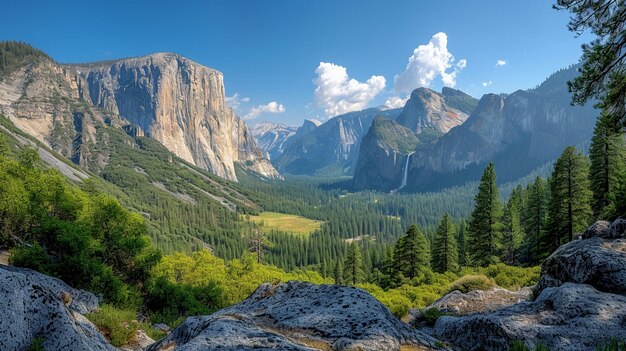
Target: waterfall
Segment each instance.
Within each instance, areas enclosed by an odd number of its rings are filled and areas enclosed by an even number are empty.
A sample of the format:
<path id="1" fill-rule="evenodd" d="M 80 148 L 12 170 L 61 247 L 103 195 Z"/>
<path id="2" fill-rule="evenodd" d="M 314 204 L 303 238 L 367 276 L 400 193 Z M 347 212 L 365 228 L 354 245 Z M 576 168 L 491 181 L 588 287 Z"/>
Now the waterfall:
<path id="1" fill-rule="evenodd" d="M 396 190 L 398 191 L 405 187 L 407 183 L 408 173 L 409 167 L 409 163 L 411 155 L 415 153 L 413 152 L 407 155 L 406 163 L 405 164 L 403 177 L 400 185 L 398 189 Z"/>

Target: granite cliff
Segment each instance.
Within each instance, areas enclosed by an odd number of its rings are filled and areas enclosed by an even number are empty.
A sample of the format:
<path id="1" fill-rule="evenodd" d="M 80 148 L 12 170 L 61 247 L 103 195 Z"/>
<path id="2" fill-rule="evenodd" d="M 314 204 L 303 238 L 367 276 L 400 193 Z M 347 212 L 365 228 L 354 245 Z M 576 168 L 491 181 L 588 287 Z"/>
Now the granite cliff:
<path id="1" fill-rule="evenodd" d="M 147 136 L 158 141 L 177 156 L 193 165 L 206 169 L 225 179 L 236 180 L 235 163 L 266 178 L 280 178 L 279 174 L 263 155 L 245 124 L 226 104 L 222 73 L 178 55 L 169 53 L 156 53 L 148 56 L 87 64 L 60 64 L 45 56 L 36 60 L 25 60 L 0 78 L 0 112 L 9 118 L 15 125 L 76 163 L 97 171 L 106 165 L 110 139 L 103 130 L 103 125 L 119 128 L 134 136 Z"/>

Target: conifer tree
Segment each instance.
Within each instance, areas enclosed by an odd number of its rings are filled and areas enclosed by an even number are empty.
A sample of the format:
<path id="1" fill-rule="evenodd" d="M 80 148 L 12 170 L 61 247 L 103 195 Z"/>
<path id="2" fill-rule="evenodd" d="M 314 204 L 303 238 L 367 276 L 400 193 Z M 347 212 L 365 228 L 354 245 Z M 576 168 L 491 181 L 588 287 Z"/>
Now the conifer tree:
<path id="1" fill-rule="evenodd" d="M 454 235 L 455 231 L 450 217 L 448 213 L 445 213 L 437 229 L 434 239 L 432 257 L 432 266 L 433 271 L 441 273 L 448 271 L 456 271 L 458 268 L 458 256 L 456 239 Z"/>
<path id="2" fill-rule="evenodd" d="M 599 219 L 601 218 L 612 219 L 619 215 L 618 209 L 620 201 L 626 201 L 620 198 L 620 193 L 626 182 L 626 140 L 624 137 L 623 131 L 614 115 L 605 110 L 600 115 L 596 123 L 590 149 L 590 184 L 592 192 L 592 206 L 594 217 Z"/>
<path id="3" fill-rule="evenodd" d="M 522 212 L 525 237 L 524 238 L 524 255 L 525 261 L 533 265 L 538 263 L 541 257 L 540 243 L 544 233 L 547 219 L 548 204 L 549 198 L 549 191 L 547 182 L 544 178 L 537 177 L 534 182 L 528 185 L 526 192 L 526 200 L 524 208 Z"/>
<path id="4" fill-rule="evenodd" d="M 503 225 L 502 247 L 503 249 L 503 259 L 506 263 L 511 265 L 517 263 L 518 259 L 519 249 L 522 243 L 523 235 L 521 220 L 521 211 L 523 204 L 523 189 L 519 186 L 512 190 L 511 196 L 504 209 L 502 221 Z"/>
<path id="5" fill-rule="evenodd" d="M 472 264 L 483 266 L 499 261 L 496 255 L 499 245 L 499 241 L 501 236 L 500 207 L 498 189 L 496 183 L 496 176 L 493 163 L 490 163 L 486 168 L 482 176 L 478 193 L 475 198 L 475 207 L 470 219 L 468 229 L 468 253 Z"/>
<path id="6" fill-rule="evenodd" d="M 341 260 L 338 259 L 336 262 L 333 274 L 333 277 L 335 281 L 335 284 L 340 285 L 344 284 L 343 275 L 343 266 Z"/>
<path id="7" fill-rule="evenodd" d="M 467 223 L 464 221 L 460 221 L 462 222 L 458 225 L 457 236 L 456 234 L 457 243 L 457 247 L 459 262 L 459 266 L 463 267 L 469 265 L 469 259 L 467 253 Z"/>
<path id="8" fill-rule="evenodd" d="M 589 186 L 589 163 L 586 157 L 576 150 L 575 146 L 569 146 L 564 151 L 555 164 L 553 173 L 549 183 L 551 196 L 549 204 L 549 230 L 545 231 L 543 243 L 544 254 L 549 254 L 565 242 L 572 241 L 575 233 L 583 231 L 587 226 L 592 216 L 591 204 L 591 192 Z"/>
<path id="9" fill-rule="evenodd" d="M 429 266 L 430 262 L 430 250 L 428 241 L 417 225 L 413 224 L 409 228 L 406 233 L 406 235 L 399 239 L 394 251 L 394 275 L 402 274 L 403 277 L 410 279 L 416 277 L 423 268 Z"/>
<path id="10" fill-rule="evenodd" d="M 349 246 L 343 267 L 343 278 L 344 282 L 348 284 L 353 285 L 364 282 L 365 277 L 365 273 L 363 269 L 363 265 L 361 251 L 359 247 L 354 240 Z"/>

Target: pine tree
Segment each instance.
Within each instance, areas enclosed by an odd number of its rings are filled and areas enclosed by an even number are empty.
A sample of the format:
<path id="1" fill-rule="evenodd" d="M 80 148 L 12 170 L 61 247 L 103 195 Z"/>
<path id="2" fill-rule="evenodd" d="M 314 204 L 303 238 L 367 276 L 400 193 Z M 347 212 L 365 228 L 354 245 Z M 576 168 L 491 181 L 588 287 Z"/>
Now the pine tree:
<path id="1" fill-rule="evenodd" d="M 468 232 L 468 253 L 472 264 L 483 266 L 499 261 L 496 255 L 499 245 L 499 241 L 501 236 L 500 209 L 498 190 L 496 183 L 496 176 L 493 163 L 489 163 L 482 176 L 478 193 L 475 198 L 475 207 L 469 222 Z"/>
<path id="2" fill-rule="evenodd" d="M 554 170 L 549 184 L 551 196 L 549 206 L 549 229 L 544 233 L 543 246 L 544 254 L 548 254 L 555 250 L 564 242 L 572 241 L 575 233 L 584 230 L 587 226 L 592 216 L 591 204 L 591 192 L 589 188 L 589 164 L 587 158 L 583 155 L 573 146 L 568 146 L 554 165 Z"/>
<path id="3" fill-rule="evenodd" d="M 503 248 L 503 258 L 506 263 L 512 265 L 518 262 L 519 249 L 522 242 L 523 234 L 521 220 L 521 210 L 523 206 L 523 200 L 524 196 L 522 187 L 518 186 L 512 191 L 511 196 L 505 207 L 502 220 L 503 226 L 502 244 Z"/>
<path id="4" fill-rule="evenodd" d="M 436 272 L 443 273 L 447 271 L 456 271 L 458 268 L 458 260 L 457 243 L 454 235 L 455 231 L 450 217 L 448 213 L 445 213 L 437 229 L 434 239 L 432 257 L 432 269 Z"/>
<path id="5" fill-rule="evenodd" d="M 461 222 L 458 226 L 457 234 L 456 237 L 458 245 L 458 250 L 459 266 L 463 267 L 469 265 L 469 259 L 467 253 L 467 224 L 465 221 L 461 221 Z"/>
<path id="6" fill-rule="evenodd" d="M 526 202 L 522 212 L 525 237 L 524 238 L 524 251 L 525 261 L 533 265 L 539 263 L 541 255 L 540 243 L 544 233 L 547 219 L 548 204 L 549 198 L 549 192 L 547 183 L 545 179 L 537 177 L 534 182 L 528 185 L 526 192 Z"/>
<path id="7" fill-rule="evenodd" d="M 351 285 L 355 285 L 363 282 L 365 277 L 365 273 L 363 269 L 363 265 L 361 251 L 355 240 L 349 245 L 346 257 L 344 262 L 343 273 L 343 281 Z"/>
<path id="8" fill-rule="evenodd" d="M 333 274 L 333 277 L 335 281 L 335 284 L 340 285 L 344 284 L 343 275 L 343 266 L 341 260 L 337 260 Z"/>
<path id="9" fill-rule="evenodd" d="M 592 192 L 592 206 L 594 217 L 599 218 L 613 219 L 619 215 L 618 208 L 619 206 L 618 201 L 626 201 L 619 197 L 621 188 L 625 186 L 626 180 L 626 141 L 622 130 L 616 117 L 606 111 L 603 111 L 597 121 L 592 139 L 592 143 L 590 149 L 590 185 Z"/>
<path id="10" fill-rule="evenodd" d="M 406 233 L 406 235 L 399 239 L 394 251 L 394 277 L 401 273 L 403 277 L 411 279 L 417 276 L 424 267 L 428 267 L 430 263 L 430 249 L 427 239 L 417 225 L 413 224 L 409 228 Z"/>

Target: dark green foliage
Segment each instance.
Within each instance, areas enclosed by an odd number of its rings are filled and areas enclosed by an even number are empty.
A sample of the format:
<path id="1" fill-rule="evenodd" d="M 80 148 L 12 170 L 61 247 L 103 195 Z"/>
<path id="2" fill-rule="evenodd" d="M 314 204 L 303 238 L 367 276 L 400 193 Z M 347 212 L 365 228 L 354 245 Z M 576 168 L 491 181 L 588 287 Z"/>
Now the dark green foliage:
<path id="1" fill-rule="evenodd" d="M 41 59 L 50 59 L 46 54 L 39 50 L 34 48 L 28 44 L 14 41 L 2 41 L 0 44 L 0 80 L 14 69 L 28 63 L 31 63 Z"/>
<path id="2" fill-rule="evenodd" d="M 532 348 L 527 347 L 523 342 L 519 341 L 515 341 L 512 346 L 510 350 L 513 351 L 550 351 L 547 347 L 541 344 L 536 345 L 535 347 L 531 349 Z"/>
<path id="3" fill-rule="evenodd" d="M 509 199 L 504 208 L 502 220 L 503 227 L 502 238 L 502 259 L 508 264 L 514 264 L 518 262 L 519 249 L 522 243 L 523 237 L 522 220 L 521 211 L 524 206 L 524 190 L 519 186 L 513 190 Z"/>
<path id="4" fill-rule="evenodd" d="M 343 282 L 351 285 L 355 285 L 364 282 L 365 278 L 365 273 L 363 269 L 363 264 L 361 255 L 361 251 L 355 240 L 349 246 L 347 252 L 344 262 L 343 267 Z"/>
<path id="5" fill-rule="evenodd" d="M 467 224 L 465 221 L 461 221 L 457 227 L 457 231 L 456 238 L 458 245 L 458 250 L 459 266 L 465 266 L 469 264 L 469 259 L 467 251 Z"/>
<path id="6" fill-rule="evenodd" d="M 498 261 L 497 254 L 501 237 L 500 208 L 498 189 L 496 183 L 496 176 L 493 163 L 490 163 L 485 170 L 481 179 L 478 193 L 475 198 L 475 207 L 469 222 L 468 234 L 468 250 L 471 263 L 477 265 L 484 266 Z"/>
<path id="7" fill-rule="evenodd" d="M 45 340 L 41 337 L 34 337 L 32 341 L 30 346 L 28 347 L 27 351 L 45 351 L 44 346 L 44 342 Z"/>
<path id="8" fill-rule="evenodd" d="M 604 345 L 600 345 L 596 347 L 596 351 L 626 351 L 626 341 L 620 341 L 617 339 L 612 339 L 612 340 Z"/>
<path id="9" fill-rule="evenodd" d="M 428 326 L 433 327 L 435 324 L 438 318 L 442 316 L 445 316 L 446 314 L 440 311 L 436 308 L 430 308 L 425 310 L 422 316 Z"/>
<path id="10" fill-rule="evenodd" d="M 428 241 L 420 229 L 417 225 L 411 225 L 407 231 L 406 235 L 400 238 L 395 246 L 394 255 L 394 275 L 400 279 L 405 278 L 412 279 L 418 275 L 423 269 L 429 267 L 430 263 L 430 250 Z"/>
<path id="11" fill-rule="evenodd" d="M 545 179 L 537 177 L 534 182 L 528 185 L 526 189 L 525 205 L 522 211 L 522 218 L 525 237 L 523 241 L 522 256 L 522 260 L 533 265 L 539 263 L 541 256 L 541 252 L 540 243 L 546 229 L 548 209 L 549 193 L 548 185 Z"/>
<path id="12" fill-rule="evenodd" d="M 586 30 L 590 30 L 597 37 L 588 44 L 583 45 L 583 49 L 581 75 L 569 83 L 569 90 L 574 93 L 572 99 L 574 103 L 582 104 L 595 97 L 602 101 L 603 108 L 616 117 L 615 121 L 621 121 L 626 127 L 626 3 L 622 1 L 607 0 L 591 1 L 567 0 L 557 0 L 555 8 L 568 11 L 573 14 L 567 28 L 571 31 L 579 34 Z"/>
<path id="13" fill-rule="evenodd" d="M 565 242 L 572 241 L 575 233 L 580 233 L 587 227 L 592 216 L 590 203 L 591 199 L 591 193 L 589 189 L 589 164 L 587 158 L 577 151 L 575 147 L 571 146 L 566 148 L 555 164 L 553 173 L 550 180 L 549 225 L 550 230 L 545 232 L 542 241 L 544 255 L 549 254 Z"/>
<path id="14" fill-rule="evenodd" d="M 446 213 L 443 217 L 436 232 L 433 245 L 432 256 L 432 262 L 431 266 L 434 272 L 443 273 L 447 271 L 456 271 L 459 267 L 458 260 L 457 243 L 454 235 L 455 231 L 450 216 Z"/>
<path id="15" fill-rule="evenodd" d="M 594 217 L 598 219 L 613 219 L 620 215 L 620 211 L 623 207 L 624 199 L 620 197 L 622 189 L 626 186 L 626 141 L 623 130 L 615 120 L 616 116 L 603 111 L 597 121 L 590 149 L 590 158 L 591 162 L 589 175 L 592 194 L 592 206 Z"/>
<path id="16" fill-rule="evenodd" d="M 147 294 L 145 302 L 147 307 L 151 312 L 151 321 L 159 323 L 164 323 L 172 325 L 181 318 L 188 316 L 201 315 L 207 315 L 225 306 L 222 296 L 222 292 L 220 288 L 217 284 L 211 283 L 200 287 L 181 284 L 173 284 L 163 277 L 157 279 L 149 283 Z"/>
<path id="17" fill-rule="evenodd" d="M 103 294 L 106 300 L 114 303 L 135 305 L 140 303 L 139 289 L 153 265 L 160 259 L 160 254 L 152 248 L 142 218 L 125 210 L 116 200 L 104 195 L 89 195 L 68 184 L 67 180 L 55 171 L 40 169 L 37 151 L 25 147 L 17 157 L 18 161 L 0 156 L 0 225 L 3 243 L 12 249 L 11 264 L 29 267 L 60 278 L 73 287 L 80 288 Z"/>

